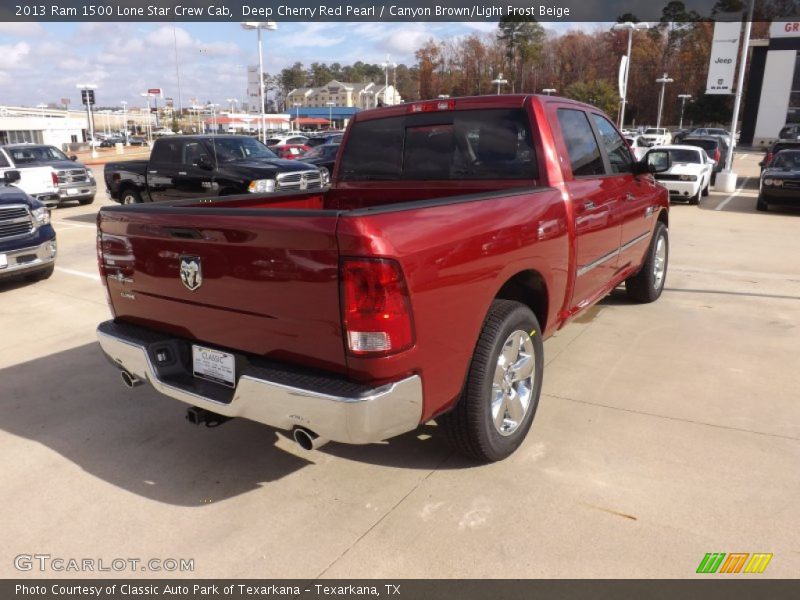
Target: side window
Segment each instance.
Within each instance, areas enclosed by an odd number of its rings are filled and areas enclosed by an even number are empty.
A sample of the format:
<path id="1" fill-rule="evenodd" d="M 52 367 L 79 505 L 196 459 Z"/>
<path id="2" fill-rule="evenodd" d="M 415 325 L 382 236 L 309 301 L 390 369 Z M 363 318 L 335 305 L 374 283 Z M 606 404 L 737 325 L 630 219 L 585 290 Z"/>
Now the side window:
<path id="1" fill-rule="evenodd" d="M 209 157 L 202 143 L 198 141 L 188 141 L 183 146 L 183 151 L 182 164 L 192 166 L 196 166 L 201 156 Z"/>
<path id="2" fill-rule="evenodd" d="M 0 168 L 9 166 L 9 164 L 8 160 L 7 160 L 4 152 L 0 152 Z"/>
<path id="3" fill-rule="evenodd" d="M 574 177 L 606 174 L 599 147 L 587 117 L 583 111 L 572 109 L 559 109 L 557 113 L 559 122 L 567 149 Z"/>
<path id="4" fill-rule="evenodd" d="M 612 173 L 628 173 L 632 172 L 632 159 L 627 145 L 611 123 L 605 118 L 600 115 L 592 113 L 592 117 L 600 134 L 601 140 L 604 146 L 609 159 Z"/>
<path id="5" fill-rule="evenodd" d="M 181 164 L 181 145 L 179 141 L 161 139 L 157 141 L 154 147 L 150 160 L 154 164 Z"/>

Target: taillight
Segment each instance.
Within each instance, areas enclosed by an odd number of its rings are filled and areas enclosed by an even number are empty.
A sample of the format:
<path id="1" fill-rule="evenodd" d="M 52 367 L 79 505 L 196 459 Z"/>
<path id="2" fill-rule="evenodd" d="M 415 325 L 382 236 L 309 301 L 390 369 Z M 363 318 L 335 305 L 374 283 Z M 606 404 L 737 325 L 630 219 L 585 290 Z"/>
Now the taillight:
<path id="1" fill-rule="evenodd" d="M 772 157 L 773 159 L 773 154 L 772 152 L 768 152 L 764 161 L 764 166 L 768 166 L 770 164 Z"/>
<path id="2" fill-rule="evenodd" d="M 55 171 L 51 171 L 51 176 L 52 182 L 54 187 L 58 187 L 59 182 L 57 173 Z"/>
<path id="3" fill-rule="evenodd" d="M 355 355 L 384 356 L 408 349 L 414 342 L 410 301 L 404 277 L 399 264 L 392 260 L 384 259 L 344 259 L 342 266 L 342 291 L 343 323 L 349 351 Z"/>
<path id="4" fill-rule="evenodd" d="M 455 108 L 455 100 L 438 100 L 436 101 L 432 101 L 410 104 L 407 109 L 408 114 L 409 113 L 430 112 L 452 110 Z"/>
<path id="5" fill-rule="evenodd" d="M 715 150 L 714 160 L 718 163 L 719 163 L 721 156 L 721 154 L 718 146 Z"/>

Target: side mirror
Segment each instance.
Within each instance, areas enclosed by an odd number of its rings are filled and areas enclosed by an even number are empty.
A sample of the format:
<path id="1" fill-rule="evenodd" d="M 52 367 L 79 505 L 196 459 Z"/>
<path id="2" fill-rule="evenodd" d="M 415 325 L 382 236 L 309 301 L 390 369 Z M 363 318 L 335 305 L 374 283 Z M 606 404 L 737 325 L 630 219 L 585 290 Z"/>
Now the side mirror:
<path id="1" fill-rule="evenodd" d="M 205 170 L 213 170 L 213 163 L 208 155 L 203 154 L 198 157 L 197 164 L 198 167 Z"/>
<path id="2" fill-rule="evenodd" d="M 4 182 L 8 185 L 18 182 L 21 178 L 21 173 L 17 170 L 9 170 L 4 173 Z"/>
<path id="3" fill-rule="evenodd" d="M 659 150 L 650 150 L 641 162 L 634 163 L 633 173 L 636 175 L 643 174 L 653 174 L 665 172 L 671 167 L 671 160 L 668 152 Z"/>
<path id="4" fill-rule="evenodd" d="M 72 161 L 77 161 L 78 159 L 79 158 L 75 155 L 70 155 L 69 158 Z"/>

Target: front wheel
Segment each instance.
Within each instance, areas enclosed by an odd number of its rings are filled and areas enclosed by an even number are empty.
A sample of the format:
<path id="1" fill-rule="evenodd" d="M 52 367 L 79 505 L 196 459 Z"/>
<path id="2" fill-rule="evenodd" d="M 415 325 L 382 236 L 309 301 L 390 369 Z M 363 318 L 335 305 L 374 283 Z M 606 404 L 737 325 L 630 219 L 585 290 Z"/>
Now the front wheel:
<path id="1" fill-rule="evenodd" d="M 706 182 L 706 184 L 704 188 L 702 190 L 702 195 L 703 197 L 707 197 L 709 194 L 709 190 L 710 182 Z"/>
<path id="2" fill-rule="evenodd" d="M 663 290 L 667 271 L 669 250 L 668 229 L 660 220 L 656 225 L 644 263 L 638 273 L 628 278 L 625 282 L 626 292 L 629 298 L 635 302 L 644 303 L 653 302 L 659 298 Z"/>
<path id="3" fill-rule="evenodd" d="M 527 306 L 517 302 L 505 300 L 494 300 L 485 321 L 472 358 L 463 392 L 455 408 L 451 412 L 436 418 L 454 447 L 464 455 L 482 462 L 495 462 L 508 457 L 521 445 L 532 423 L 541 392 L 544 363 L 541 329 L 535 316 Z"/>
<path id="4" fill-rule="evenodd" d="M 757 202 L 756 207 L 757 211 L 764 212 L 768 211 L 768 203 L 764 200 L 763 196 L 759 196 L 757 200 Z"/>

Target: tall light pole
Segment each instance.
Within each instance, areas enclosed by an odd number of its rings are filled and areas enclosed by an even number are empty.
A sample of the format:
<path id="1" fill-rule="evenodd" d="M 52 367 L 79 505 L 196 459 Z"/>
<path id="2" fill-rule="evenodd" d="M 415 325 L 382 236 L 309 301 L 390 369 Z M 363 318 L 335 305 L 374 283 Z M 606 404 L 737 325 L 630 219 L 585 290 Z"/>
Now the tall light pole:
<path id="1" fill-rule="evenodd" d="M 147 111 L 146 128 L 148 140 L 148 145 L 151 146 L 152 144 L 152 131 L 151 116 L 150 99 L 150 95 L 148 92 L 144 92 L 139 95 L 146 98 L 147 107 Z"/>
<path id="2" fill-rule="evenodd" d="M 229 104 L 230 108 L 230 112 L 233 113 L 235 108 L 235 105 L 237 105 L 239 101 L 235 98 L 227 98 L 226 100 Z"/>
<path id="3" fill-rule="evenodd" d="M 620 114 L 619 127 L 622 128 L 624 123 L 625 113 L 627 101 L 628 80 L 630 69 L 633 31 L 646 29 L 649 27 L 647 23 L 635 23 L 629 21 L 622 23 L 618 23 L 612 26 L 612 30 L 628 30 L 627 58 L 625 66 L 623 95 L 621 101 L 621 109 Z"/>
<path id="4" fill-rule="evenodd" d="M 656 82 L 661 84 L 661 92 L 660 94 L 658 111 L 656 128 L 660 128 L 663 106 L 665 91 L 665 87 L 667 83 L 672 83 L 674 80 L 665 73 L 664 72 L 663 76 L 657 79 Z"/>
<path id="5" fill-rule="evenodd" d="M 299 131 L 299 108 L 301 105 L 301 103 L 295 102 L 291 105 L 296 109 L 296 115 L 295 124 L 294 124 L 297 131 Z"/>
<path id="6" fill-rule="evenodd" d="M 388 75 L 389 69 L 395 69 L 398 65 L 395 63 L 390 61 L 390 57 L 387 53 L 386 60 L 382 63 L 385 73 L 384 101 L 384 105 L 388 105 L 387 97 L 388 83 Z M 393 102 L 394 104 L 394 97 Z"/>
<path id="7" fill-rule="evenodd" d="M 501 91 L 501 85 L 505 85 L 509 82 L 507 80 L 503 78 L 503 74 L 499 73 L 498 77 L 490 82 L 493 84 L 497 85 L 497 95 L 500 95 Z"/>
<path id="8" fill-rule="evenodd" d="M 745 22 L 744 35 L 739 62 L 739 66 L 730 133 L 731 143 L 726 158 L 724 169 L 718 175 L 715 186 L 716 190 L 730 193 L 735 190 L 737 177 L 736 173 L 732 172 L 732 165 L 734 152 L 736 145 L 738 118 L 743 90 L 744 80 L 747 63 L 754 8 L 754 0 L 750 0 L 747 19 Z"/>
<path id="9" fill-rule="evenodd" d="M 544 93 L 549 96 L 550 95 L 557 92 L 558 91 L 554 88 L 545 88 L 541 91 Z"/>
<path id="10" fill-rule="evenodd" d="M 332 108 L 335 104 L 335 102 L 329 101 L 325 103 L 329 108 L 329 128 L 333 129 L 332 116 Z"/>
<path id="11" fill-rule="evenodd" d="M 262 138 L 262 142 L 266 145 L 266 120 L 265 109 L 264 82 L 263 78 L 264 74 L 263 62 L 262 41 L 261 30 L 277 30 L 277 23 L 270 21 L 265 22 L 245 22 L 241 23 L 242 28 L 246 30 L 257 30 L 259 62 L 259 74 L 258 78 L 259 82 L 260 114 L 260 122 Z"/>
<path id="12" fill-rule="evenodd" d="M 98 86 L 94 84 L 77 84 L 77 88 L 81 91 L 82 100 L 84 100 L 87 108 L 87 118 L 89 130 L 89 134 L 91 141 L 91 156 L 96 159 L 97 153 L 94 143 L 94 123 L 91 109 L 93 92 Z"/>
<path id="13" fill-rule="evenodd" d="M 129 134 L 127 122 L 127 106 L 128 102 L 121 99 L 120 103 L 123 108 L 123 126 L 125 134 L 125 145 L 129 147 Z"/>
<path id="14" fill-rule="evenodd" d="M 679 129 L 682 129 L 683 120 L 685 105 L 686 100 L 693 98 L 690 94 L 680 94 L 677 96 L 681 101 L 681 110 L 679 124 Z"/>

